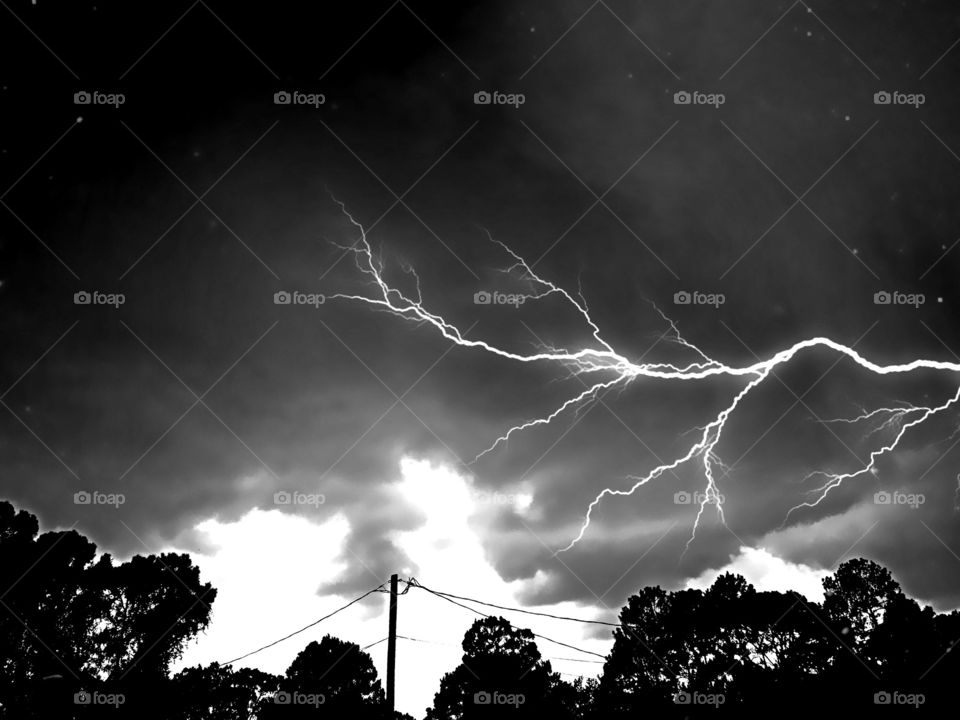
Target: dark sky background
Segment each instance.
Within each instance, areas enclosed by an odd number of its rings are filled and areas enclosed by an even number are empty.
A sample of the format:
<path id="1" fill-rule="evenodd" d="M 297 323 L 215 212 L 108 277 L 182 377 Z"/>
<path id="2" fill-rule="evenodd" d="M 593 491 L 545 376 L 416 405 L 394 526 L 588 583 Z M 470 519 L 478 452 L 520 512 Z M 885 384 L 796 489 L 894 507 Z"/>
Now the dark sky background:
<path id="1" fill-rule="evenodd" d="M 505 579 L 538 578 L 525 601 L 588 601 L 615 582 L 606 600 L 613 606 L 641 584 L 676 585 L 728 562 L 741 545 L 762 546 L 793 562 L 828 568 L 852 553 L 889 565 L 907 591 L 942 608 L 960 605 L 957 412 L 949 412 L 910 433 L 873 475 L 855 480 L 778 531 L 787 509 L 804 499 L 808 472 L 856 468 L 883 437 L 815 421 L 897 402 L 940 403 L 956 390 L 957 376 L 939 372 L 878 378 L 826 351 L 807 352 L 758 388 L 733 417 L 718 451 L 734 470 L 721 480 L 729 530 L 710 511 L 681 562 L 696 507 L 673 504 L 674 492 L 704 487 L 696 462 L 626 498 L 604 500 L 581 544 L 554 558 L 578 531 L 587 504 L 599 492 L 687 451 L 690 428 L 707 423 L 744 384 L 728 379 L 683 383 L 642 379 L 581 412 L 517 436 L 469 468 L 462 466 L 512 425 L 550 412 L 583 386 L 556 364 L 521 365 L 447 343 L 436 332 L 354 303 L 330 302 L 318 308 L 274 305 L 276 290 L 365 293 L 364 278 L 338 247 L 358 238 L 334 197 L 366 226 L 392 282 L 412 288 L 405 264 L 416 268 L 426 304 L 478 338 L 520 350 L 539 340 L 576 348 L 591 342 L 583 320 L 553 300 L 516 309 L 473 304 L 478 289 L 516 292 L 524 286 L 496 271 L 510 262 L 484 230 L 528 259 L 543 277 L 582 293 L 604 335 L 622 354 L 651 361 L 688 357 L 658 338 L 666 327 L 649 300 L 675 318 L 686 338 L 725 363 L 745 364 L 812 335 L 826 335 L 882 363 L 925 357 L 955 361 L 960 350 L 955 283 L 960 262 L 960 102 L 958 96 L 960 12 L 949 2 L 505 2 L 226 3 L 6 2 L 1 10 L 0 329 L 4 337 L 0 461 L 4 497 L 38 514 L 47 527 L 74 525 L 120 556 L 143 548 L 121 519 L 150 545 L 191 544 L 196 522 L 269 507 L 278 488 L 325 493 L 318 520 L 343 511 L 351 524 L 350 552 L 380 576 L 417 565 L 392 546 L 391 533 L 418 526 L 422 513 L 391 490 L 404 454 L 447 462 L 486 489 L 529 488 L 535 499 L 525 516 L 504 508 L 483 526 L 488 556 Z M 125 493 L 122 511 L 72 504 L 80 489 Z M 282 89 L 325 94 L 322 108 L 275 106 L 272 95 Z M 81 290 L 124 293 L 122 308 L 76 306 L 72 295 Z M 924 493 L 919 510 L 872 503 L 880 489 Z M 76 106 L 72 94 L 82 90 L 125 94 L 123 107 Z M 724 293 L 722 308 L 672 305 L 679 290 Z M 722 108 L 674 105 L 679 89 L 725 94 Z M 366 590 L 371 580 L 358 562 L 324 592 Z M 874 105 L 879 90 L 925 94 L 921 108 Z M 921 308 L 874 305 L 879 290 L 925 294 Z M 473 104 L 478 90 L 525 94 L 521 108 Z"/>

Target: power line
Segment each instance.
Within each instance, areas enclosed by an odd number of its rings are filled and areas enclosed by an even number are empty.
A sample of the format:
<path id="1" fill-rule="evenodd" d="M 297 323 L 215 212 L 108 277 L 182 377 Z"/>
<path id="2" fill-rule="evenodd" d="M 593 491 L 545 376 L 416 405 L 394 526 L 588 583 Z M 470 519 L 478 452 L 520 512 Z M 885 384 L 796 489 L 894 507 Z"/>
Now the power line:
<path id="1" fill-rule="evenodd" d="M 411 578 L 411 583 L 435 594 L 449 598 L 467 601 L 493 608 L 560 620 L 571 621 L 587 624 L 594 624 L 619 628 L 628 627 L 632 627 L 632 625 L 564 616 L 518 608 L 499 605 L 483 601 L 473 598 L 466 597 L 427 588 L 418 582 L 415 578 Z"/>
<path id="2" fill-rule="evenodd" d="M 385 582 L 351 601 L 343 606 L 323 617 L 279 639 L 239 657 L 221 664 L 222 665 L 229 665 L 244 659 L 276 645 L 315 626 L 321 622 L 330 618 L 384 587 Z"/>
<path id="3" fill-rule="evenodd" d="M 569 677 L 577 679 L 581 679 L 586 676 L 580 674 L 560 672 L 558 670 L 557 674 L 564 677 Z"/>
<path id="4" fill-rule="evenodd" d="M 415 642 L 434 645 L 446 647 L 453 647 L 458 648 L 461 646 L 451 643 L 443 643 L 435 641 L 421 639 L 404 636 L 398 634 L 396 638 Z"/>
<path id="5" fill-rule="evenodd" d="M 420 643 L 445 647 L 456 648 L 462 648 L 461 644 L 445 643 L 435 641 L 409 637 L 400 635 L 397 635 L 397 638 Z M 595 664 L 604 664 L 600 661 L 576 658 L 570 658 L 550 656 L 542 656 L 544 659 L 551 660 L 577 662 Z"/>
<path id="6" fill-rule="evenodd" d="M 402 592 L 397 593 L 398 596 L 404 595 L 408 593 L 410 588 L 410 580 L 400 580 L 398 581 L 406 583 L 406 586 Z M 391 590 L 383 588 L 386 583 L 375 591 L 387 594 L 391 594 Z"/>
<path id="7" fill-rule="evenodd" d="M 484 617 L 493 617 L 487 614 L 461 603 L 422 585 L 415 578 L 411 578 L 409 582 L 413 586 L 424 590 L 446 601 Z M 526 628 L 517 628 L 520 629 L 526 629 L 531 632 L 533 636 L 579 652 L 599 657 L 606 661 L 606 656 L 601 654 L 558 641 L 541 634 L 536 633 Z"/>
<path id="8" fill-rule="evenodd" d="M 397 595 L 407 594 L 411 587 L 416 587 L 480 616 L 488 618 L 492 616 L 460 602 L 465 601 L 510 612 L 516 612 L 559 620 L 614 627 L 631 627 L 626 625 L 601 621 L 570 617 L 506 606 L 432 589 L 422 585 L 416 578 L 412 577 L 405 581 L 407 587 Z M 230 665 L 270 648 L 303 632 L 330 618 L 376 592 L 387 592 L 383 583 L 328 614 L 297 630 L 259 648 L 226 662 L 220 665 Z M 604 655 L 568 644 L 530 630 L 535 637 L 578 652 L 595 656 L 607 660 Z M 439 645 L 445 644 L 399 635 L 397 637 L 408 641 Z M 544 659 L 578 662 L 600 663 L 597 661 L 569 658 L 549 657 Z M 366 650 L 386 641 L 387 637 L 361 648 Z M 446 644 L 451 647 L 459 647 L 451 644 Z"/>

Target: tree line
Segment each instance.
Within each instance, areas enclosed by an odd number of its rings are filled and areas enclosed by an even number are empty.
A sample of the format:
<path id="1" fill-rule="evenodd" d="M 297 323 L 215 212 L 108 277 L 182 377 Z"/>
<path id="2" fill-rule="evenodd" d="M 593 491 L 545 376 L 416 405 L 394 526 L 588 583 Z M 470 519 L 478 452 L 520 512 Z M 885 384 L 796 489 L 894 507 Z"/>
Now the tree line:
<path id="1" fill-rule="evenodd" d="M 825 580 L 822 604 L 792 593 L 758 591 L 738 575 L 723 574 L 707 590 L 646 587 L 627 598 L 599 678 L 564 680 L 541 655 L 532 632 L 494 616 L 479 618 L 464 635 L 462 662 L 443 676 L 426 720 L 471 720 L 475 718 L 549 718 L 557 720 L 682 717 L 765 717 L 778 712 L 859 712 L 877 716 L 942 717 L 956 705 L 952 681 L 960 669 L 960 612 L 938 613 L 906 596 L 888 570 L 868 559 L 846 561 Z M 119 564 L 76 531 L 40 532 L 36 517 L 0 501 L 0 718 L 162 718 L 166 720 L 272 720 L 276 718 L 348 717 L 357 720 L 390 719 L 381 682 L 369 655 L 356 645 L 329 635 L 303 648 L 282 676 L 214 663 L 170 672 L 191 639 L 208 626 L 216 592 L 185 553 L 138 556 Z"/>

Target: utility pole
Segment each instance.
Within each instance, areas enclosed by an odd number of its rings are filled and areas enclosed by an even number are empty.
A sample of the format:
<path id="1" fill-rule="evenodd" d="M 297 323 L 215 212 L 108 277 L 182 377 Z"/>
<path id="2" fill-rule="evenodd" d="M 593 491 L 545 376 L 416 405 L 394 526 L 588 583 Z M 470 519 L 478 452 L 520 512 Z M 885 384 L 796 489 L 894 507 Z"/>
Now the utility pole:
<path id="1" fill-rule="evenodd" d="M 392 718 L 395 711 L 395 674 L 396 652 L 397 620 L 398 575 L 393 573 L 390 580 L 389 629 L 387 659 L 387 703 Z"/>

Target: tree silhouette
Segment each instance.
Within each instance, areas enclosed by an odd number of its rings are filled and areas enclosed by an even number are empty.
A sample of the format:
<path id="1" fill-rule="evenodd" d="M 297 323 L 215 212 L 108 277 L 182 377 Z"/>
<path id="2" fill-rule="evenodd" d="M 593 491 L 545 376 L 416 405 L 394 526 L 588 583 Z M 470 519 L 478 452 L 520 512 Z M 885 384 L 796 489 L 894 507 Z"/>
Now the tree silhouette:
<path id="1" fill-rule="evenodd" d="M 261 718 L 315 718 L 321 713 L 330 716 L 362 720 L 388 717 L 384 694 L 371 658 L 355 644 L 327 635 L 319 643 L 311 642 L 296 657 L 279 683 L 277 694 L 261 703 Z"/>
<path id="2" fill-rule="evenodd" d="M 243 668 L 237 670 L 214 663 L 208 666 L 186 668 L 172 678 L 172 691 L 176 699 L 176 708 L 171 716 L 172 720 L 256 720 L 261 704 L 278 690 L 280 678 L 255 669 Z"/>
<path id="3" fill-rule="evenodd" d="M 786 700 L 792 712 L 854 712 L 876 714 L 909 712 L 909 717 L 940 717 L 956 705 L 951 684 L 958 669 L 957 642 L 960 638 L 960 612 L 940 615 L 906 597 L 888 571 L 870 560 L 858 559 L 842 563 L 834 574 L 824 579 L 825 601 L 820 605 L 792 593 L 758 592 L 740 576 L 722 574 L 707 591 L 646 588 L 629 598 L 619 617 L 624 626 L 614 631 L 614 642 L 592 703 L 593 718 L 632 718 L 643 712 L 671 718 L 701 713 L 708 717 L 737 717 L 770 714 L 782 710 Z"/>
<path id="4" fill-rule="evenodd" d="M 209 584 L 201 584 L 198 571 L 187 555 L 139 556 L 116 566 L 109 554 L 95 560 L 96 546 L 74 531 L 39 533 L 37 519 L 24 511 L 15 512 L 10 503 L 0 502 L 0 575 L 3 579 L 3 604 L 0 608 L 0 712 L 9 717 L 37 717 L 52 712 L 95 712 L 74 702 L 76 692 L 123 694 L 126 702 L 112 716 L 154 717 L 161 712 L 167 694 L 158 691 L 167 681 L 170 662 L 179 658 L 188 640 L 209 624 L 210 607 L 217 594 Z"/>
<path id="5" fill-rule="evenodd" d="M 960 671 L 960 612 L 938 613 L 906 596 L 887 569 L 867 559 L 845 561 L 823 581 L 825 601 L 816 604 L 794 593 L 759 592 L 739 575 L 723 574 L 707 590 L 643 588 L 626 600 L 600 680 L 563 682 L 539 652 L 532 631 L 515 628 L 501 616 L 476 620 L 464 636 L 462 662 L 442 678 L 427 720 L 471 720 L 500 717 L 609 720 L 644 717 L 750 717 L 789 712 L 942 718 L 955 713 L 955 679 Z M 356 645 L 329 635 L 304 647 L 283 676 L 217 665 L 187 668 L 170 678 L 170 666 L 181 656 L 188 641 L 207 626 L 216 593 L 185 554 L 138 556 L 117 565 L 109 555 L 97 556 L 96 545 L 74 531 L 40 533 L 36 517 L 0 501 L 0 719 L 93 718 L 187 720 L 269 720 L 326 716 L 356 720 L 386 720 L 390 717 L 371 657 Z"/>
<path id="6" fill-rule="evenodd" d="M 531 631 L 513 628 L 503 617 L 487 617 L 475 621 L 464 637 L 462 645 L 464 652 L 461 664 L 444 676 L 431 708 L 427 712 L 427 720 L 467 720 L 504 717 L 519 718 L 575 718 L 579 699 L 576 693 L 551 670 L 550 663 L 542 660 Z"/>
<path id="7" fill-rule="evenodd" d="M 833 576 L 826 577 L 823 582 L 825 597 L 823 608 L 825 614 L 832 624 L 840 630 L 846 643 L 856 651 L 862 651 L 872 632 L 883 622 L 886 609 L 900 592 L 899 585 L 895 582 L 887 569 L 871 561 L 863 559 L 854 559 L 842 564 Z"/>

